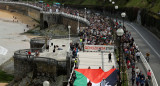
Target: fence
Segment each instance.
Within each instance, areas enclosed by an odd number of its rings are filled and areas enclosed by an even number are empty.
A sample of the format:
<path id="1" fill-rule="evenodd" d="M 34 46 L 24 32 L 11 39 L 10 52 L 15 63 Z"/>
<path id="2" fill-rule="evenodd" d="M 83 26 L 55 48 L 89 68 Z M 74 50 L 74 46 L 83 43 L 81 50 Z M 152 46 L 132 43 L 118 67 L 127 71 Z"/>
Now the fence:
<path id="1" fill-rule="evenodd" d="M 142 62 L 145 67 L 146 70 L 150 70 L 151 74 L 151 78 L 153 86 L 158 86 L 158 84 L 154 74 L 150 66 L 141 52 L 140 51 L 141 55 L 140 58 Z M 135 42 L 135 44 L 136 44 L 136 43 Z"/>
<path id="2" fill-rule="evenodd" d="M 79 65 L 80 61 L 78 56 L 77 59 L 78 61 L 77 62 L 79 63 L 75 64 L 74 62 L 74 66 L 72 68 L 72 72 L 70 73 L 70 77 L 69 77 L 67 86 L 71 86 L 70 85 L 69 83 L 72 77 L 74 70 L 76 66 L 77 65 Z"/>

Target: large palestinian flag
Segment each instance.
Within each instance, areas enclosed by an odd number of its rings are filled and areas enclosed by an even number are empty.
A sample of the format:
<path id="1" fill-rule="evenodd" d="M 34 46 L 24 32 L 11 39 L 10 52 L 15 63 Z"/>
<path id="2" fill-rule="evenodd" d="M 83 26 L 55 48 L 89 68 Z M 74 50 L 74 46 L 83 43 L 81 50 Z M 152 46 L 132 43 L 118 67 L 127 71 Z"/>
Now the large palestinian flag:
<path id="1" fill-rule="evenodd" d="M 92 86 L 115 86 L 117 79 L 117 73 L 116 69 L 110 69 L 109 71 L 105 72 L 101 69 L 75 69 L 76 76 L 76 80 L 74 82 L 74 86 L 87 86 L 87 84 L 90 80 L 92 84 Z M 103 85 L 104 84 L 106 85 Z"/>

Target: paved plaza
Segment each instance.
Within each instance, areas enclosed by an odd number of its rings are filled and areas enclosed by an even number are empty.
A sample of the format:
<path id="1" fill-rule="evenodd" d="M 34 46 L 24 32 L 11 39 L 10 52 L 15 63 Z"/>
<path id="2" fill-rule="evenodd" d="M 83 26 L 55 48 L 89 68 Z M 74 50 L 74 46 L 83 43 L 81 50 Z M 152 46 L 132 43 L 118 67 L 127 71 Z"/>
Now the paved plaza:
<path id="1" fill-rule="evenodd" d="M 47 51 L 47 50 L 42 53 L 40 53 L 40 57 L 47 57 L 55 59 L 59 61 L 62 60 L 66 60 L 67 52 L 69 49 L 69 39 L 68 38 L 64 38 L 62 39 L 54 39 L 50 40 L 49 45 L 49 51 Z M 53 52 L 54 46 L 54 45 L 57 46 L 58 46 L 55 50 L 55 52 Z M 53 46 L 51 46 L 51 44 L 52 42 L 53 44 Z"/>
<path id="2" fill-rule="evenodd" d="M 100 66 L 102 69 L 102 61 L 101 57 L 102 59 L 101 55 L 102 56 L 101 52 L 84 52 L 80 51 L 82 52 L 78 52 L 80 62 L 79 65 L 79 69 L 87 69 L 90 65 L 91 69 L 98 69 Z M 111 53 L 112 55 L 112 62 L 109 62 L 108 55 L 110 53 L 103 53 L 104 61 L 103 59 L 104 65 L 104 70 L 105 72 L 109 70 L 114 66 L 116 66 L 115 62 L 116 63 L 115 57 L 113 53 Z"/>

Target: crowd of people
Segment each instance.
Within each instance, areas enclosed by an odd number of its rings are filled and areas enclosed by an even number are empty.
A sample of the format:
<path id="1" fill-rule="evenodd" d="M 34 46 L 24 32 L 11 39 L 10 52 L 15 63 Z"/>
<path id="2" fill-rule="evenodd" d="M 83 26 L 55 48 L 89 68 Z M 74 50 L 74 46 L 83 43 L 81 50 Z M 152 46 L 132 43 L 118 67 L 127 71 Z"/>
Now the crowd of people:
<path id="1" fill-rule="evenodd" d="M 92 14 L 91 15 L 93 16 L 89 17 L 90 25 L 91 26 L 87 28 L 80 31 L 79 36 L 80 34 L 80 40 L 81 38 L 83 42 L 88 45 L 105 45 L 112 44 L 113 42 L 112 28 L 111 27 L 109 21 L 109 19 L 103 16 L 99 16 Z"/>
<path id="2" fill-rule="evenodd" d="M 111 25 L 110 19 L 100 15 L 98 15 L 91 13 L 90 15 L 86 17 L 89 21 L 91 26 L 81 30 L 80 31 L 79 33 L 80 39 L 82 42 L 84 46 L 84 44 L 91 45 L 105 45 L 112 44 L 114 43 L 113 38 L 113 32 L 115 28 L 112 28 Z M 135 82 L 136 82 L 136 86 L 149 86 L 151 79 L 151 74 L 150 70 L 148 70 L 146 78 L 145 76 L 136 65 L 137 64 L 135 63 L 140 61 L 140 52 L 138 48 L 135 44 L 134 42 L 134 38 L 132 36 L 131 38 L 131 33 L 125 29 L 126 28 L 121 26 L 123 28 L 124 32 L 124 34 L 120 40 L 122 41 L 123 45 L 123 50 L 125 59 L 127 66 L 128 71 L 130 69 L 132 70 L 131 75 L 132 75 L 131 79 L 132 83 L 132 86 L 135 86 Z M 44 12 L 45 11 L 49 11 L 50 9 L 55 12 L 56 12 L 58 8 L 59 13 L 60 12 L 63 12 L 74 15 L 78 15 L 79 13 L 79 16 L 84 17 L 84 11 L 81 10 L 71 9 L 67 7 L 66 8 L 62 7 L 58 7 L 48 6 L 43 4 L 35 3 L 37 4 L 32 4 L 41 7 L 43 7 Z M 77 43 L 74 44 L 70 43 L 71 47 L 70 47 L 72 51 L 73 58 L 75 58 L 75 65 L 77 62 L 77 53 L 79 48 L 79 44 Z M 74 81 L 76 78 L 76 77 L 75 73 L 72 74 L 72 78 L 70 81 L 70 86 L 72 86 Z M 115 23 L 116 28 L 119 24 L 120 25 L 120 23 L 118 24 L 117 20 Z M 81 43 L 80 44 L 81 46 Z"/>
<path id="3" fill-rule="evenodd" d="M 124 35 L 123 35 L 121 40 L 123 44 L 123 50 L 125 59 L 127 66 L 128 71 L 129 69 L 133 70 L 131 72 L 131 78 L 132 86 L 135 86 L 136 83 L 136 86 L 149 86 L 151 78 L 151 74 L 150 70 L 148 70 L 147 75 L 147 77 L 145 77 L 145 76 L 142 72 L 138 67 L 137 65 L 136 67 L 136 62 L 139 62 L 140 61 L 140 57 L 141 55 L 137 45 L 134 43 L 134 39 L 135 38 L 131 37 L 131 33 L 125 29 L 125 26 L 124 29 Z"/>

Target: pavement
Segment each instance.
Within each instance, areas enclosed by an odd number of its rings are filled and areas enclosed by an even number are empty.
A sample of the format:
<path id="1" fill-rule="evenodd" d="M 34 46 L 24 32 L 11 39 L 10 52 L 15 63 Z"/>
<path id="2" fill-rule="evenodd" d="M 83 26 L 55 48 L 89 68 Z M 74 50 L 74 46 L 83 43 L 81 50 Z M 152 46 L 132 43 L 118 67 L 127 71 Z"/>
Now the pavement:
<path id="1" fill-rule="evenodd" d="M 129 22 L 125 22 L 126 29 L 130 32 L 131 32 L 132 38 L 133 36 L 137 45 L 138 43 L 138 46 L 140 50 L 145 57 L 146 53 L 146 52 L 150 52 L 150 59 L 149 64 L 151 68 L 152 69 L 155 76 L 157 80 L 158 86 L 160 86 L 160 77 L 159 73 L 160 69 L 159 66 L 160 68 L 160 53 L 159 55 L 160 51 L 160 39 L 159 39 L 152 33 L 142 26 L 138 24 Z M 146 72 L 147 72 L 142 65 L 144 65 L 141 62 L 136 65 L 138 66 L 140 70 L 145 71 L 143 72 L 146 76 Z"/>
<path id="2" fill-rule="evenodd" d="M 100 66 L 102 69 L 102 57 L 100 56 L 102 56 L 101 52 L 85 52 L 79 51 L 81 52 L 78 52 L 80 62 L 79 65 L 79 69 L 88 69 L 89 65 L 91 68 L 92 69 L 99 69 Z M 104 72 L 109 71 L 114 65 L 116 68 L 116 61 L 115 57 L 113 53 L 111 53 L 112 55 L 112 62 L 109 62 L 108 55 L 110 53 L 103 53 L 103 57 L 104 67 Z"/>
<path id="3" fill-rule="evenodd" d="M 67 52 L 69 49 L 69 39 L 67 38 L 64 38 L 60 39 L 54 39 L 50 40 L 49 45 L 49 51 L 45 51 L 41 53 L 40 52 L 40 57 L 47 57 L 55 59 L 59 61 L 65 61 L 66 60 Z M 53 54 L 54 45 L 60 46 L 57 48 L 56 48 L 54 53 Z M 51 46 L 51 43 L 53 43 L 53 46 Z M 61 46 L 64 45 L 66 46 Z M 72 43 L 72 40 L 71 41 Z"/>

